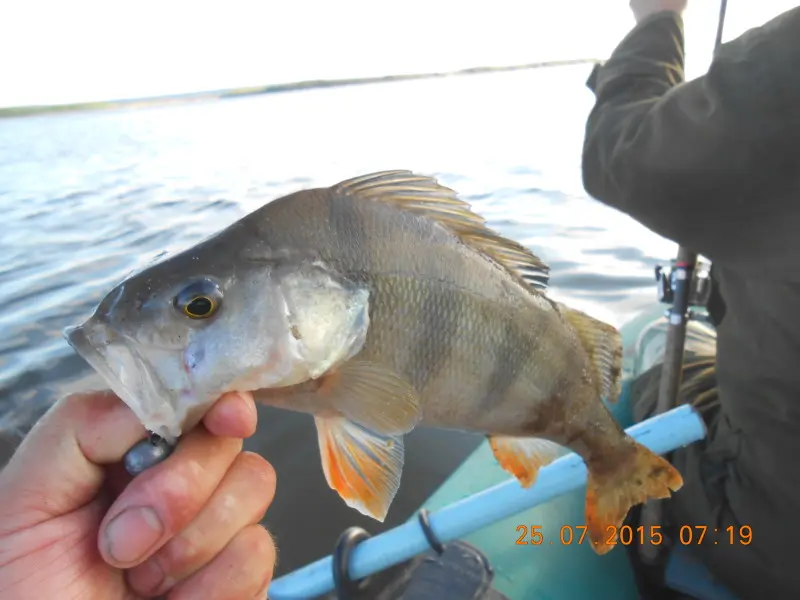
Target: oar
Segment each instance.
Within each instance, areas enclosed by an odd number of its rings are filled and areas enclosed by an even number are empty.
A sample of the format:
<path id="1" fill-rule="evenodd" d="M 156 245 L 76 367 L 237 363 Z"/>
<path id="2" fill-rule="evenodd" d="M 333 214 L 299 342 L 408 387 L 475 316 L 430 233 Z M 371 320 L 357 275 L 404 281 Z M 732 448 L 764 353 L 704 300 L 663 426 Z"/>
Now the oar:
<path id="1" fill-rule="evenodd" d="M 697 261 L 697 253 L 680 245 L 672 272 L 673 288 L 673 303 L 668 315 L 669 321 L 655 414 L 660 414 L 673 408 L 677 402 L 678 390 L 682 381 L 686 332 L 689 315 L 689 300 L 694 272 Z M 650 526 L 660 523 L 662 515 L 662 501 L 650 501 L 643 508 L 641 515 L 641 523 L 647 531 Z M 639 555 L 646 564 L 655 564 L 658 560 L 660 553 L 663 549 L 662 545 L 654 545 L 648 540 L 639 546 Z M 716 52 L 721 44 L 727 5 L 727 0 L 721 0 L 714 50 Z"/>

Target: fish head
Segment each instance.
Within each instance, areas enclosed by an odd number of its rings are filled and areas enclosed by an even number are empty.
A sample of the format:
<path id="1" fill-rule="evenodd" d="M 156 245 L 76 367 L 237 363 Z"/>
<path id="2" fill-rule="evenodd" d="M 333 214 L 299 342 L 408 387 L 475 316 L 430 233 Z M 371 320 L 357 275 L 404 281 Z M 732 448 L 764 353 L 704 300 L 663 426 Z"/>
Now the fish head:
<path id="1" fill-rule="evenodd" d="M 149 430 L 172 441 L 195 425 L 223 393 L 290 386 L 314 378 L 352 355 L 363 345 L 368 320 L 366 291 L 341 282 L 327 270 L 283 260 L 270 261 L 224 260 L 209 255 L 204 249 L 175 256 L 148 267 L 117 285 L 105 296 L 87 321 L 64 332 L 69 343 L 103 378 Z"/>

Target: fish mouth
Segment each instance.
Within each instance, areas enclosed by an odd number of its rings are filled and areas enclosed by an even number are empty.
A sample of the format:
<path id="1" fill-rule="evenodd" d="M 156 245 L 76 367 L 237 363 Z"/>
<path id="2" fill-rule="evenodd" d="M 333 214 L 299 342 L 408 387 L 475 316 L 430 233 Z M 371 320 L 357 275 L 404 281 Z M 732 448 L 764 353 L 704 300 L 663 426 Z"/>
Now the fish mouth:
<path id="1" fill-rule="evenodd" d="M 123 336 L 118 335 L 112 328 L 93 317 L 82 324 L 64 329 L 64 336 L 72 348 L 99 374 L 114 393 L 128 406 L 147 429 L 170 441 L 174 441 L 180 434 L 183 419 L 179 418 L 174 406 L 168 401 L 170 395 L 152 368 Z"/>

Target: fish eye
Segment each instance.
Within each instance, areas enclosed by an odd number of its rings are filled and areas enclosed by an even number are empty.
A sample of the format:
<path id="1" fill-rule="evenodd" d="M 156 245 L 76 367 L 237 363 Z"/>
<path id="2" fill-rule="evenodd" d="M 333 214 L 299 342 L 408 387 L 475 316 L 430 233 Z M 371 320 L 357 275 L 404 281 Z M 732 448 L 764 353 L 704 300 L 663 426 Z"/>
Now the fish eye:
<path id="1" fill-rule="evenodd" d="M 183 288 L 176 296 L 174 300 L 174 306 L 183 314 L 193 319 L 205 319 L 214 315 L 220 307 L 223 298 L 221 290 L 217 284 L 207 279 L 201 279 L 190 284 Z"/>

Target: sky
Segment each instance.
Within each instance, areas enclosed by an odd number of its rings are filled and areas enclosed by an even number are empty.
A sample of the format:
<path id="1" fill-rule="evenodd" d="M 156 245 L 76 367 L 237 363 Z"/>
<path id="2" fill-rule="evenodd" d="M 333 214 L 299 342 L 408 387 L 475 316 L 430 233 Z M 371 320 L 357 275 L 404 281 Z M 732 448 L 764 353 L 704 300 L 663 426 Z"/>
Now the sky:
<path id="1" fill-rule="evenodd" d="M 405 0 L 399 3 L 374 0 L 229 0 L 225 2 L 202 0 L 142 0 L 135 2 L 99 0 L 6 0 L 0 7 L 0 106 L 51 104 L 149 96 L 303 80 L 431 71 L 576 58 L 605 58 L 634 24 L 627 0 L 441 0 Z M 692 77 L 704 72 L 710 59 L 719 8 L 717 0 L 690 0 L 685 17 L 687 41 L 687 74 Z M 797 4 L 786 0 L 729 0 L 724 40 L 730 39 Z"/>

